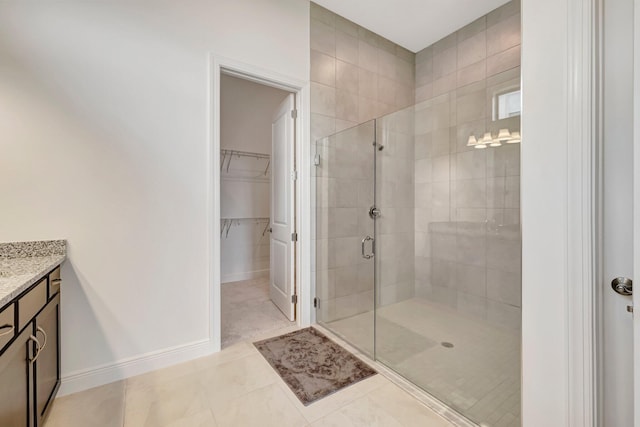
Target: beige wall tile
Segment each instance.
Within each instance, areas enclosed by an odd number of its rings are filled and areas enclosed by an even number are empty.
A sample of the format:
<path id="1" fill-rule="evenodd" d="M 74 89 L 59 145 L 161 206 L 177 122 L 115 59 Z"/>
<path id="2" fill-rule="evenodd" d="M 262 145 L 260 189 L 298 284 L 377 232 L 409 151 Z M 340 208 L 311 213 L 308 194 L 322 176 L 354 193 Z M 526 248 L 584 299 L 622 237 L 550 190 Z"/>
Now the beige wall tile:
<path id="1" fill-rule="evenodd" d="M 335 29 L 357 38 L 358 36 L 358 25 L 351 21 L 339 15 L 336 15 L 335 22 Z"/>
<path id="2" fill-rule="evenodd" d="M 484 17 L 479 18 L 466 26 L 457 31 L 457 39 L 458 43 L 459 43 L 487 29 L 486 16 L 482 16 Z"/>
<path id="3" fill-rule="evenodd" d="M 412 63 L 404 60 L 400 58 L 396 57 L 395 60 L 395 80 L 402 83 L 406 85 L 414 86 L 415 78 L 415 65 Z"/>
<path id="4" fill-rule="evenodd" d="M 458 97 L 457 102 L 457 118 L 459 123 L 466 123 L 481 119 L 486 117 L 486 91 L 481 89 Z"/>
<path id="5" fill-rule="evenodd" d="M 396 85 L 395 81 L 389 78 L 378 75 L 378 95 L 377 99 L 381 102 L 387 104 L 395 104 L 395 99 Z"/>
<path id="6" fill-rule="evenodd" d="M 310 14 L 311 18 L 322 22 L 332 27 L 335 27 L 336 16 L 333 12 L 311 1 L 310 6 Z"/>
<path id="7" fill-rule="evenodd" d="M 359 91 L 359 71 L 358 67 L 352 64 L 338 60 L 336 63 L 336 78 L 335 85 L 337 89 L 357 94 Z"/>
<path id="8" fill-rule="evenodd" d="M 312 49 L 311 53 L 310 72 L 311 81 L 323 84 L 329 86 L 335 86 L 336 68 L 336 61 L 334 57 L 325 54 Z"/>
<path id="9" fill-rule="evenodd" d="M 332 117 L 326 116 L 316 113 L 311 113 L 311 141 L 316 141 L 321 138 L 326 136 L 331 135 L 336 132 L 336 128 L 335 119 Z"/>
<path id="10" fill-rule="evenodd" d="M 468 208 L 486 208 L 487 206 L 486 184 L 484 179 L 471 179 L 469 180 L 460 180 L 456 181 L 456 196 L 455 198 L 457 207 Z"/>
<path id="11" fill-rule="evenodd" d="M 367 98 L 361 97 L 360 95 L 359 100 L 358 108 L 359 116 L 358 122 L 361 123 L 368 121 L 376 117 L 376 113 L 377 101 Z"/>
<path id="12" fill-rule="evenodd" d="M 390 53 L 395 56 L 396 54 L 396 44 L 389 40 L 383 37 L 379 37 L 378 42 L 378 48 Z"/>
<path id="13" fill-rule="evenodd" d="M 364 97 L 371 99 L 377 99 L 378 95 L 378 76 L 375 72 L 371 71 L 361 68 L 360 67 L 358 71 L 359 81 L 358 79 L 359 87 L 359 91 L 358 89 L 359 96 Z"/>
<path id="14" fill-rule="evenodd" d="M 311 18 L 310 29 L 310 45 L 311 49 L 327 54 L 331 56 L 335 56 L 335 29 L 325 23 Z"/>
<path id="15" fill-rule="evenodd" d="M 434 54 L 433 61 L 433 78 L 437 79 L 449 74 L 455 72 L 457 68 L 457 46 L 454 46 L 450 48 Z"/>
<path id="16" fill-rule="evenodd" d="M 430 83 L 416 88 L 415 102 L 419 102 L 424 101 L 429 99 L 432 98 L 433 94 L 433 85 Z"/>
<path id="17" fill-rule="evenodd" d="M 458 153 L 456 156 L 457 160 L 456 175 L 456 179 L 466 179 L 483 178 L 486 176 L 487 166 L 487 154 L 486 149 L 482 150 L 474 149 L 475 150 Z"/>
<path id="18" fill-rule="evenodd" d="M 520 275 L 516 273 L 507 272 L 495 269 L 489 268 L 486 273 L 487 277 L 487 297 L 493 300 L 514 306 L 519 307 L 521 306 L 521 296 Z"/>
<path id="19" fill-rule="evenodd" d="M 486 33 L 487 35 L 487 55 L 490 56 L 520 44 L 521 42 L 521 18 L 519 13 L 518 13 L 488 28 Z"/>
<path id="20" fill-rule="evenodd" d="M 357 38 L 349 34 L 342 31 L 336 30 L 336 58 L 343 61 L 356 65 L 358 64 L 358 46 L 359 42 Z"/>
<path id="21" fill-rule="evenodd" d="M 433 44 L 431 47 L 434 57 L 438 54 L 448 49 L 456 47 L 457 43 L 457 33 L 453 33 L 447 36 Z"/>
<path id="22" fill-rule="evenodd" d="M 487 16 L 487 27 L 490 27 L 505 19 L 506 19 L 515 14 L 520 13 L 521 9 L 521 5 L 520 0 L 513 0 L 491 12 Z"/>
<path id="23" fill-rule="evenodd" d="M 476 63 L 460 69 L 457 72 L 457 87 L 459 88 L 467 85 L 473 83 L 484 80 L 486 77 L 486 60 L 483 60 Z"/>
<path id="24" fill-rule="evenodd" d="M 396 89 L 395 96 L 395 101 L 392 105 L 393 108 L 390 112 L 394 111 L 401 108 L 409 107 L 415 103 L 415 89 L 413 85 L 407 85 L 403 83 L 397 83 L 396 81 L 395 85 Z"/>
<path id="25" fill-rule="evenodd" d="M 464 68 L 481 60 L 486 58 L 487 52 L 487 47 L 486 32 L 482 31 L 477 34 L 460 42 L 458 45 L 457 55 L 457 63 L 458 69 Z"/>
<path id="26" fill-rule="evenodd" d="M 359 26 L 358 29 L 358 36 L 359 40 L 363 41 L 377 48 L 379 40 L 383 38 L 382 37 L 363 27 Z"/>
<path id="27" fill-rule="evenodd" d="M 331 117 L 335 117 L 336 107 L 336 92 L 335 88 L 317 83 L 311 82 L 311 112 Z"/>
<path id="28" fill-rule="evenodd" d="M 487 58 L 487 76 L 491 76 L 520 66 L 521 51 L 520 44 L 507 50 Z"/>
<path id="29" fill-rule="evenodd" d="M 395 51 L 398 58 L 411 63 L 415 65 L 415 54 L 402 46 L 396 45 Z"/>
<path id="30" fill-rule="evenodd" d="M 358 97 L 357 93 L 350 92 L 346 90 L 337 89 L 336 92 L 335 117 L 339 119 L 354 122 L 358 120 L 359 116 L 359 112 Z"/>
<path id="31" fill-rule="evenodd" d="M 378 66 L 377 73 L 382 76 L 387 78 L 394 79 L 396 74 L 395 65 L 396 60 L 395 53 L 390 53 L 389 51 L 379 48 L 378 49 Z"/>
<path id="32" fill-rule="evenodd" d="M 358 64 L 360 67 L 376 73 L 378 72 L 378 51 L 376 47 L 360 39 L 358 46 Z"/>
<path id="33" fill-rule="evenodd" d="M 485 268 L 477 266 L 459 263 L 457 267 L 456 272 L 456 280 L 459 291 L 463 293 L 483 297 L 487 297 L 487 281 L 486 279 Z M 480 253 L 473 253 L 472 256 L 476 256 Z"/>
<path id="34" fill-rule="evenodd" d="M 456 83 L 457 77 L 456 73 L 450 74 L 435 80 L 432 85 L 432 92 L 434 97 L 444 94 L 448 93 L 456 88 Z"/>

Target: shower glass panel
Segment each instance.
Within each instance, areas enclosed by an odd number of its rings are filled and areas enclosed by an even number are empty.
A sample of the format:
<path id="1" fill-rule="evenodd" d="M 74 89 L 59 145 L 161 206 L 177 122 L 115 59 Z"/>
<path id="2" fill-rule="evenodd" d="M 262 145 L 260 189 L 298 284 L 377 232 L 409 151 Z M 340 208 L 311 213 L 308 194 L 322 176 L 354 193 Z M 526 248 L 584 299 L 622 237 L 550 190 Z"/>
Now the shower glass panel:
<path id="1" fill-rule="evenodd" d="M 369 215 L 370 208 L 374 205 L 375 121 L 370 121 L 319 140 L 315 144 L 315 186 L 316 216 L 315 265 L 316 295 L 319 301 L 316 313 L 317 321 L 368 355 L 374 357 L 374 237 L 374 221 Z"/>
<path id="2" fill-rule="evenodd" d="M 485 84 L 470 85 L 419 103 L 412 108 L 377 119 L 377 143 L 385 148 L 378 153 L 376 164 L 376 199 L 381 212 L 376 231 L 379 249 L 376 253 L 375 355 L 376 359 L 458 412 L 480 425 L 520 426 L 521 251 L 519 178 L 520 164 L 520 110 L 512 108 L 509 114 L 501 114 L 501 96 L 519 92 L 519 71 L 511 70 L 496 75 Z M 476 147 L 472 142 L 488 139 Z"/>
<path id="3" fill-rule="evenodd" d="M 315 314 L 319 323 L 478 425 L 520 427 L 521 257 L 520 206 L 520 155 L 519 68 L 514 68 L 421 102 L 413 106 L 317 141 L 316 146 L 316 294 L 320 301 Z"/>

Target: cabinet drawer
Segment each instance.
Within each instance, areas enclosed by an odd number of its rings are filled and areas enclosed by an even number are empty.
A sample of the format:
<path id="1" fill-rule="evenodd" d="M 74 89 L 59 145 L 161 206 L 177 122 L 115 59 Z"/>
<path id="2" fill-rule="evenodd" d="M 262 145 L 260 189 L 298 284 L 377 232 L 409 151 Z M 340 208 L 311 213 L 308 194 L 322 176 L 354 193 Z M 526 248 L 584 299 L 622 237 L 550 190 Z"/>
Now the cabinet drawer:
<path id="1" fill-rule="evenodd" d="M 19 327 L 20 330 L 33 318 L 38 311 L 44 307 L 47 301 L 47 282 L 46 278 L 42 280 L 26 294 L 21 297 L 18 301 Z"/>
<path id="2" fill-rule="evenodd" d="M 14 304 L 11 304 L 3 310 L 0 314 L 0 350 L 14 337 L 15 333 L 15 329 Z"/>
<path id="3" fill-rule="evenodd" d="M 57 293 L 60 291 L 61 278 L 60 271 L 60 267 L 58 267 L 50 273 L 49 278 L 49 298 L 51 298 Z"/>

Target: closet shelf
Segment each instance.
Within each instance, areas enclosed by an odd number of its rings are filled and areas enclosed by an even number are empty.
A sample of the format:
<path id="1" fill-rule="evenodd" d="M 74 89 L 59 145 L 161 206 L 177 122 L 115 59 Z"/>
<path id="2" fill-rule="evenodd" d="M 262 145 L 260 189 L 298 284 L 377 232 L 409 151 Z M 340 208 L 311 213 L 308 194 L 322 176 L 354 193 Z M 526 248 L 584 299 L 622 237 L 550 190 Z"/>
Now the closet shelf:
<path id="1" fill-rule="evenodd" d="M 259 170 L 262 174 L 254 178 L 264 177 L 268 176 L 269 169 L 271 161 L 271 156 L 267 154 L 227 149 L 221 149 L 221 161 L 220 168 L 221 172 L 229 173 L 231 163 L 234 157 L 239 158 L 253 158 L 258 161 L 266 161 L 266 166 L 259 165 L 261 166 L 255 169 L 256 173 Z"/>
<path id="2" fill-rule="evenodd" d="M 224 235 L 226 239 L 229 235 L 229 231 L 234 224 L 239 225 L 243 222 L 252 222 L 257 225 L 264 223 L 265 227 L 262 233 L 263 238 L 269 229 L 270 221 L 270 217 L 241 217 L 239 218 L 221 218 L 221 224 L 220 236 L 222 237 Z"/>

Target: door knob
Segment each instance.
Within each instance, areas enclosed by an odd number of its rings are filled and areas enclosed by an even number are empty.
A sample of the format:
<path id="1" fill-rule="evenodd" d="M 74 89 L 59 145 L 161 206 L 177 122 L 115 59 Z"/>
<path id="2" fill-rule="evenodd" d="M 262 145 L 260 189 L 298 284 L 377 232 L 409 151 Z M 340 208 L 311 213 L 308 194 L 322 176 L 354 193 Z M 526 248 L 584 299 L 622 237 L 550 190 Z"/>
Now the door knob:
<path id="1" fill-rule="evenodd" d="M 633 292 L 632 287 L 632 279 L 624 277 L 618 277 L 613 279 L 611 283 L 612 289 L 619 294 L 627 296 L 631 296 Z"/>

